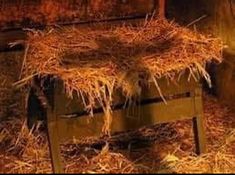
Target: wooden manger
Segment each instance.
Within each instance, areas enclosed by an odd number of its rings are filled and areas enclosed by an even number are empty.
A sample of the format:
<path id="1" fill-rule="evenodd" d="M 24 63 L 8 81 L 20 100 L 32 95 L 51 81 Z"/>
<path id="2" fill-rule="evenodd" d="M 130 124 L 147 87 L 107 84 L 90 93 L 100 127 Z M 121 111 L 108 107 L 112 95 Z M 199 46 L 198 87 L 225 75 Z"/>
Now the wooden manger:
<path id="1" fill-rule="evenodd" d="M 187 119 L 192 120 L 196 151 L 197 154 L 206 153 L 206 141 L 205 130 L 203 124 L 203 112 L 201 83 L 193 80 L 188 81 L 188 75 L 186 72 L 175 85 L 173 82 L 169 84 L 168 79 L 162 78 L 159 82 L 159 86 L 162 90 L 162 94 L 167 100 L 166 104 L 162 99 L 162 95 L 156 93 L 156 88 L 153 84 L 141 94 L 139 104 L 127 108 L 123 101 L 121 100 L 113 107 L 111 131 L 113 133 L 128 131 L 151 125 L 178 121 Z M 101 135 L 104 122 L 103 116 L 104 114 L 102 108 L 98 108 L 94 110 L 94 115 L 91 119 L 89 115 L 82 108 L 82 104 L 81 99 L 77 98 L 71 100 L 64 92 L 63 82 L 59 81 L 55 81 L 50 87 L 41 94 L 40 86 L 34 86 L 32 95 L 29 99 L 28 104 L 28 111 L 33 111 L 35 116 L 34 106 L 31 105 L 35 103 L 33 96 L 44 97 L 44 101 L 48 102 L 46 106 L 46 115 L 48 132 L 49 144 L 53 168 L 55 173 L 59 173 L 64 172 L 64 167 L 62 161 L 60 150 L 60 144 L 69 140 L 87 137 L 96 137 Z M 34 116 L 28 116 L 32 118 Z"/>
<path id="2" fill-rule="evenodd" d="M 30 90 L 27 105 L 29 126 L 33 123 L 34 118 L 40 116 L 47 121 L 48 137 L 54 173 L 60 173 L 64 171 L 60 150 L 60 144 L 70 139 L 94 136 L 100 136 L 104 130 L 104 124 L 110 130 L 111 134 L 136 129 L 145 126 L 188 119 L 192 120 L 195 140 L 196 153 L 200 154 L 206 151 L 206 139 L 203 124 L 202 94 L 201 81 L 202 76 L 209 81 L 208 75 L 202 65 L 213 58 L 220 62 L 219 54 L 221 47 L 219 40 L 210 39 L 206 42 L 206 37 L 197 34 L 168 22 L 164 19 L 165 13 L 165 0 L 159 0 L 159 7 L 156 1 L 151 1 L 152 6 L 158 9 L 160 20 L 155 20 L 148 22 L 142 19 L 143 28 L 134 27 L 126 26 L 106 31 L 108 20 L 96 26 L 82 25 L 77 29 L 54 32 L 50 30 L 46 32 L 33 32 L 26 43 L 26 51 L 22 71 L 21 80 L 14 85 L 30 84 Z M 136 91 L 131 94 L 126 91 L 124 86 L 130 86 Z M 125 20 L 111 21 L 116 27 Z M 78 60 L 74 64 L 68 64 L 74 62 L 73 58 Z M 158 31 L 158 24 L 163 26 Z M 132 76 L 138 77 L 134 82 Z M 92 75 L 84 74 L 90 71 Z M 131 100 L 135 103 L 128 104 Z M 141 91 L 137 91 L 140 86 Z M 98 58 L 100 53 L 102 57 Z"/>

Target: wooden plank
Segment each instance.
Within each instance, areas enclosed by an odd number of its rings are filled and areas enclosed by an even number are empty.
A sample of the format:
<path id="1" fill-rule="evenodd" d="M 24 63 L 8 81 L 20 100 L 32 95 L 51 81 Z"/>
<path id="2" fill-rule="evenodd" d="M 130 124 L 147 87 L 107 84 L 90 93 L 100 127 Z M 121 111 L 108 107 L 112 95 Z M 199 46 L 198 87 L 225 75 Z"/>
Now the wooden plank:
<path id="1" fill-rule="evenodd" d="M 206 153 L 207 151 L 205 130 L 204 123 L 203 105 L 202 102 L 202 91 L 201 87 L 197 87 L 194 92 L 195 94 L 194 99 L 195 115 L 193 119 L 193 125 L 194 135 L 196 150 L 196 152 L 199 156 L 199 154 Z"/>
<path id="2" fill-rule="evenodd" d="M 193 91 L 194 89 L 200 82 L 196 82 L 193 78 L 189 79 L 189 72 L 187 71 L 185 71 L 179 79 L 177 79 L 178 75 L 177 74 L 175 80 L 171 81 L 164 77 L 161 78 L 157 80 L 157 82 L 162 94 L 164 97 L 173 96 L 178 94 L 182 94 Z M 156 86 L 153 82 L 151 82 L 149 88 L 146 88 L 142 93 L 142 97 L 143 99 L 148 98 L 160 98 L 161 96 Z"/>
<path id="3" fill-rule="evenodd" d="M 174 95 L 183 94 L 193 91 L 196 86 L 199 83 L 194 80 L 195 79 L 188 80 L 188 74 L 187 72 L 183 75 L 182 75 L 180 79 L 174 83 L 170 82 L 166 78 L 162 78 L 158 80 L 158 83 L 163 95 L 168 98 L 170 97 L 174 99 Z M 83 104 L 82 106 L 82 101 L 74 92 L 74 98 L 72 99 L 68 97 L 65 93 L 62 81 L 55 86 L 56 88 L 56 97 L 57 107 L 58 105 L 57 112 L 56 110 L 57 115 L 69 114 L 78 113 L 82 113 L 84 109 Z M 144 89 L 139 100 L 142 101 L 150 99 L 154 99 L 159 98 L 159 100 L 161 100 L 161 96 L 155 84 L 152 82 L 148 87 L 142 88 Z M 114 92 L 115 96 L 113 98 L 113 102 L 114 102 L 113 106 L 119 106 L 124 105 L 126 101 L 126 97 L 123 96 L 121 92 Z M 99 104 L 96 105 L 99 106 Z"/>
<path id="4" fill-rule="evenodd" d="M 50 154 L 52 165 L 53 172 L 57 174 L 58 173 L 62 173 L 64 170 L 60 149 L 60 135 L 58 135 L 58 131 L 60 130 L 57 126 L 57 122 L 53 121 L 49 121 L 51 122 L 46 122 L 48 123 L 47 127 L 48 131 L 48 136 L 49 144 Z M 56 114 L 50 113 L 48 114 L 48 118 L 54 117 L 51 115 L 55 115 Z"/>
<path id="5" fill-rule="evenodd" d="M 189 98 L 185 98 L 174 100 L 169 101 L 167 105 L 163 103 L 155 103 L 141 106 L 139 110 L 139 115 L 137 112 L 131 115 L 128 115 L 129 111 L 127 110 L 119 110 L 113 111 L 113 116 L 112 133 L 120 132 L 129 130 L 138 129 L 139 127 L 153 125 L 159 123 L 164 123 L 172 121 L 188 119 L 193 118 L 194 114 L 194 104 L 192 98 L 187 97 Z M 58 130 L 61 141 L 65 141 L 69 139 L 94 136 L 99 136 L 101 133 L 103 125 L 103 113 L 95 114 L 95 117 L 88 120 L 88 116 L 85 116 L 77 118 L 68 118 L 70 119 L 63 118 L 58 119 Z"/>

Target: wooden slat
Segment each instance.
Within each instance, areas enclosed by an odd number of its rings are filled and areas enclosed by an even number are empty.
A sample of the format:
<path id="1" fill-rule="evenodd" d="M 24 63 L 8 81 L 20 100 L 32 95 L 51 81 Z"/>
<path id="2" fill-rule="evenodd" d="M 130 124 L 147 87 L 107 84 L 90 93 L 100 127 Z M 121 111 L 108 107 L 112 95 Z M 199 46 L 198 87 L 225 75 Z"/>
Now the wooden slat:
<path id="1" fill-rule="evenodd" d="M 72 99 L 68 97 L 65 93 L 62 81 L 55 86 L 56 88 L 56 104 L 58 107 L 56 112 L 58 115 L 69 114 L 78 113 L 82 113 L 84 109 L 81 99 L 76 96 L 78 95 L 74 93 L 74 98 Z M 196 86 L 197 86 L 198 82 L 196 82 L 192 78 L 189 82 L 188 77 L 188 73 L 185 73 L 179 80 L 174 83 L 170 82 L 166 78 L 162 78 L 158 80 L 158 84 L 161 90 L 161 93 L 166 97 L 182 94 L 193 91 Z M 155 84 L 152 82 L 149 87 L 143 88 L 143 92 L 141 94 L 140 101 L 151 99 L 157 99 L 155 98 L 161 99 L 161 96 Z M 114 92 L 115 96 L 113 97 L 114 105 L 120 105 L 125 103 L 126 99 L 124 96 L 122 96 L 121 92 Z"/>
<path id="2" fill-rule="evenodd" d="M 163 103 L 155 103 L 148 105 L 142 105 L 139 111 L 139 114 L 136 113 L 134 117 L 126 115 L 129 113 L 127 110 L 118 110 L 113 112 L 113 122 L 111 131 L 114 133 L 116 132 L 125 131 L 136 129 L 140 127 L 145 126 L 153 125 L 159 123 L 163 123 L 180 120 L 193 118 L 194 112 L 194 103 L 192 98 L 184 98 L 180 99 L 174 100 L 169 101 L 167 105 Z M 101 133 L 103 125 L 103 113 L 95 114 L 95 117 L 88 120 L 88 116 L 77 118 L 72 118 L 68 119 L 62 118 L 58 120 L 58 126 L 59 130 L 58 130 L 61 141 L 65 141 L 69 139 L 76 138 L 95 136 L 99 136 Z"/>

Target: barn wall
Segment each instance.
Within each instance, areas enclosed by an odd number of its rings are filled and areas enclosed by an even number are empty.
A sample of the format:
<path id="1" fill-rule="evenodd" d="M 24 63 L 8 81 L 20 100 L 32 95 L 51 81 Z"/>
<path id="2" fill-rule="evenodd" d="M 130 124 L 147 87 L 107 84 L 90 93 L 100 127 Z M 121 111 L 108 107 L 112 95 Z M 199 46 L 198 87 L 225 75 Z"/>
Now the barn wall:
<path id="1" fill-rule="evenodd" d="M 235 1 L 233 0 L 217 0 L 217 3 L 215 7 L 215 14 L 214 12 L 216 26 L 215 27 L 215 31 L 218 36 L 221 36 L 224 41 L 227 45 L 228 46 L 224 51 L 223 56 L 224 61 L 219 65 L 216 68 L 213 76 L 215 76 L 215 92 L 221 101 L 225 102 L 229 105 L 235 110 L 234 106 L 235 102 L 235 90 L 234 92 L 235 84 L 235 75 L 235 23 Z"/>
<path id="2" fill-rule="evenodd" d="M 219 65 L 211 65 L 207 68 L 213 81 L 213 88 L 209 91 L 218 96 L 220 100 L 230 105 L 234 108 L 235 100 L 235 90 L 234 92 L 235 84 L 235 34 L 235 0 L 168 0 L 168 5 L 167 9 L 169 19 L 175 19 L 179 24 L 186 25 L 199 18 L 204 15 L 208 16 L 202 19 L 191 27 L 206 33 L 213 34 L 217 36 L 221 37 L 224 42 L 228 47 L 224 51 L 223 55 L 224 59 L 223 63 Z"/>
<path id="3" fill-rule="evenodd" d="M 216 17 L 217 27 L 218 25 L 217 31 L 219 34 L 230 47 L 231 49 L 235 49 L 235 2 L 234 0 L 230 0 L 232 1 L 232 4 L 230 6 L 229 0 L 220 0 L 218 4 L 217 5 L 216 9 L 218 9 L 216 12 Z"/>
<path id="4" fill-rule="evenodd" d="M 193 21 L 205 15 L 208 16 L 195 24 L 194 27 L 197 26 L 197 29 L 207 33 L 212 33 L 216 35 L 221 37 L 225 43 L 229 45 L 229 47 L 235 49 L 235 1 L 231 0 L 232 3 L 230 7 L 230 0 L 189 0 L 168 0 L 168 15 L 170 19 L 174 19 L 178 22 L 185 25 L 189 24 Z M 232 8 L 234 14 L 232 16 Z"/>
<path id="5" fill-rule="evenodd" d="M 14 28 L 22 26 L 40 25 L 49 24 L 71 22 L 78 22 L 90 20 L 99 19 L 128 16 L 143 15 L 152 11 L 154 2 L 153 0 L 89 0 L 23 0 L 0 0 L 0 28 Z"/>

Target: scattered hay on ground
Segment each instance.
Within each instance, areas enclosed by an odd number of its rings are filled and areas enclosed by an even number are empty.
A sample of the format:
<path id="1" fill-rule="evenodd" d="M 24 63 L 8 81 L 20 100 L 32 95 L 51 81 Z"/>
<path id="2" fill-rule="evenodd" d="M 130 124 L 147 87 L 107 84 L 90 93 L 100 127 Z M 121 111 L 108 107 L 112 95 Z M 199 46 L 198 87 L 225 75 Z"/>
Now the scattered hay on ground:
<path id="1" fill-rule="evenodd" d="M 76 144 L 67 144 L 62 146 L 62 153 L 64 156 L 66 167 L 66 172 L 87 173 L 154 173 L 158 172 L 191 173 L 235 173 L 235 167 L 234 163 L 235 159 L 235 122 L 234 113 L 229 108 L 218 103 L 216 99 L 206 96 L 205 103 L 206 130 L 208 142 L 208 153 L 197 157 L 194 152 L 193 135 L 191 126 L 192 122 L 188 121 L 184 121 L 144 128 L 134 132 L 128 133 L 123 133 L 122 135 L 111 138 L 91 139 L 85 139 Z M 12 118 L 13 119 L 0 123 L 0 171 L 3 173 L 51 173 L 51 168 L 46 135 L 37 132 L 32 135 L 27 129 L 24 121 L 20 119 Z"/>

